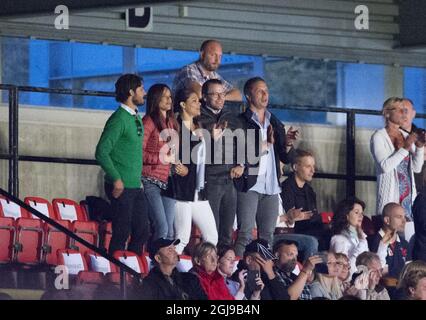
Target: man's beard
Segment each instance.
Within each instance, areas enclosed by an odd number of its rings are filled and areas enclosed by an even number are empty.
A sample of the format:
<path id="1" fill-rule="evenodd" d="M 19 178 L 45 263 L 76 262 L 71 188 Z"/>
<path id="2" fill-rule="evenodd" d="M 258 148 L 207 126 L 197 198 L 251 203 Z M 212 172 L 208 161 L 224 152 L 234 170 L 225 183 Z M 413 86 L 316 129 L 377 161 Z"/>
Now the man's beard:
<path id="1" fill-rule="evenodd" d="M 288 273 L 292 272 L 295 268 L 297 263 L 296 260 L 292 260 L 290 261 L 289 261 L 281 266 L 282 271 L 286 272 L 287 273 Z"/>
<path id="2" fill-rule="evenodd" d="M 216 71 L 219 67 L 219 65 L 215 65 L 217 66 L 215 67 L 211 64 L 206 64 L 208 65 L 204 65 L 204 67 L 207 71 L 211 72 Z"/>
<path id="3" fill-rule="evenodd" d="M 144 103 L 144 101 L 142 97 L 142 101 L 141 101 L 134 97 L 132 97 L 132 103 L 137 106 L 145 104 Z"/>

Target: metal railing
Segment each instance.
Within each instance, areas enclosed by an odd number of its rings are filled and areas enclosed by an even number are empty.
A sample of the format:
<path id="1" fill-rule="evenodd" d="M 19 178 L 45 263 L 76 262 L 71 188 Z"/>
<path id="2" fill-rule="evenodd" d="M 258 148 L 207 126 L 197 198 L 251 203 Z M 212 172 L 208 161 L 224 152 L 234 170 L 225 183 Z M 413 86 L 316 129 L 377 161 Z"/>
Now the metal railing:
<path id="1" fill-rule="evenodd" d="M 103 257 L 114 264 L 120 268 L 120 288 L 123 299 L 127 299 L 127 287 L 125 273 L 128 273 L 134 276 L 135 281 L 140 281 L 142 275 L 134 270 L 111 255 L 107 253 L 102 249 L 88 242 L 54 220 L 35 209 L 18 198 L 14 196 L 8 192 L 0 188 L 0 194 L 7 198 L 37 217 L 65 234 L 69 237 L 80 243 L 99 255 Z"/>
<path id="2" fill-rule="evenodd" d="M 0 90 L 8 90 L 9 94 L 9 152 L 6 154 L 0 154 L 0 159 L 4 159 L 9 160 L 9 169 L 8 188 L 9 192 L 15 196 L 19 196 L 18 162 L 21 161 L 55 163 L 89 165 L 98 165 L 97 161 L 93 159 L 88 159 L 57 157 L 51 157 L 20 155 L 18 147 L 19 122 L 18 121 L 19 92 L 32 92 L 89 96 L 106 97 L 113 97 L 116 95 L 111 92 L 84 90 L 62 89 L 24 86 L 4 85 L 0 84 Z M 346 174 L 329 173 L 325 172 L 320 173 L 316 172 L 314 177 L 329 179 L 346 181 L 346 196 L 355 196 L 355 181 L 376 181 L 376 177 L 369 175 L 356 175 L 355 138 L 356 115 L 370 115 L 381 116 L 381 111 L 364 109 L 346 108 L 303 105 L 271 105 L 269 107 L 278 109 L 300 111 L 310 111 L 321 112 L 342 113 L 346 115 Z M 421 114 L 417 113 L 416 118 L 426 119 L 426 114 Z M 235 103 L 233 107 L 242 105 L 240 103 Z"/>
<path id="3" fill-rule="evenodd" d="M 105 97 L 115 97 L 114 93 L 101 91 L 57 89 L 23 86 L 6 85 L 0 84 L 0 90 L 7 90 L 9 93 L 9 152 L 6 154 L 0 154 L 0 159 L 5 159 L 9 161 L 8 192 L 0 188 L 0 193 L 7 197 L 38 217 L 87 247 L 105 258 L 120 267 L 121 278 L 121 288 L 123 297 L 126 297 L 126 289 L 124 272 L 128 272 L 136 277 L 141 277 L 138 273 L 110 255 L 76 235 L 53 220 L 47 217 L 18 199 L 19 193 L 18 165 L 20 161 L 72 164 L 87 165 L 98 165 L 95 159 L 66 158 L 20 155 L 18 142 L 19 128 L 18 114 L 19 108 L 19 92 L 30 92 L 77 95 Z M 341 113 L 346 114 L 346 174 L 324 173 L 315 173 L 315 177 L 328 179 L 341 180 L 346 180 L 346 196 L 355 196 L 355 181 L 376 181 L 376 177 L 367 175 L 356 175 L 355 146 L 355 133 L 356 115 L 381 115 L 381 111 L 373 110 L 357 109 L 300 105 L 270 105 L 271 108 L 300 111 L 308 111 Z M 417 114 L 416 118 L 421 118 L 426 119 L 426 114 Z"/>
<path id="4" fill-rule="evenodd" d="M 98 247 L 88 242 L 54 220 L 46 216 L 25 203 L 19 199 L 19 173 L 18 169 L 19 161 L 28 161 L 58 163 L 69 163 L 87 165 L 97 165 L 96 160 L 85 159 L 63 158 L 28 156 L 23 156 L 19 155 L 18 143 L 19 127 L 18 115 L 19 107 L 19 92 L 22 91 L 79 95 L 86 95 L 108 97 L 114 97 L 114 93 L 83 90 L 55 89 L 32 87 L 5 85 L 0 85 L 0 89 L 9 91 L 9 154 L 0 154 L 0 159 L 9 159 L 9 165 L 8 192 L 0 188 L 0 194 L 7 198 L 45 222 L 47 223 L 106 259 L 120 268 L 120 289 L 123 299 L 127 299 L 127 287 L 125 274 L 128 273 L 134 276 L 135 281 L 141 281 L 141 274 L 129 267 Z"/>

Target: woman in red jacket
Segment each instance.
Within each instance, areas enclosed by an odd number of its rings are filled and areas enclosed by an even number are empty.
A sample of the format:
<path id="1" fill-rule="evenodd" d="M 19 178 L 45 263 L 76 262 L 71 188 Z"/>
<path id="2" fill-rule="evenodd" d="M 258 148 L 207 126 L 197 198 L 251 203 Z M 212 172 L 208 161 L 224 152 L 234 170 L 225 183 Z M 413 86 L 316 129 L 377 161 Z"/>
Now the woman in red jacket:
<path id="1" fill-rule="evenodd" d="M 234 300 L 234 298 L 227 288 L 224 277 L 217 271 L 218 259 L 216 246 L 208 242 L 204 242 L 197 245 L 194 250 L 192 258 L 193 262 L 193 268 L 189 271 L 197 275 L 204 290 L 207 295 L 209 300 Z"/>
<path id="2" fill-rule="evenodd" d="M 174 164 L 173 146 L 170 146 L 174 140 L 168 137 L 176 136 L 179 129 L 172 108 L 172 97 L 170 88 L 164 84 L 155 84 L 149 90 L 147 94 L 147 103 L 146 114 L 142 120 L 144 127 L 143 156 L 142 183 L 150 206 L 149 215 L 153 225 L 154 232 L 152 240 L 160 238 L 174 239 L 174 231 L 173 227 L 176 201 L 171 198 L 163 196 L 161 191 L 167 189 L 167 184 L 172 164 Z M 185 168 L 180 164 L 176 164 L 175 168 L 176 173 L 180 175 L 185 175 Z M 166 146 L 168 140 L 169 140 L 169 146 Z"/>

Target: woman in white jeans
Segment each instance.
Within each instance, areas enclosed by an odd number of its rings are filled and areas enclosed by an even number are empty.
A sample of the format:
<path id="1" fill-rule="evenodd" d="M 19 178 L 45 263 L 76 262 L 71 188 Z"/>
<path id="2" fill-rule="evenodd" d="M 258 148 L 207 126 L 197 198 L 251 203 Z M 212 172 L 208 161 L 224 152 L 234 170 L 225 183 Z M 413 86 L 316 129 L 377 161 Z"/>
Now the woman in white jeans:
<path id="1" fill-rule="evenodd" d="M 189 241 L 191 233 L 192 222 L 200 229 L 203 240 L 216 245 L 218 240 L 218 236 L 214 216 L 208 201 L 204 195 L 205 173 L 205 163 L 206 145 L 201 133 L 201 130 L 194 118 L 200 115 L 200 99 L 197 93 L 190 89 L 184 89 L 176 93 L 175 100 L 175 111 L 179 111 L 179 115 L 177 119 L 180 126 L 179 143 L 179 158 L 188 171 L 186 175 L 182 176 L 173 173 L 169 179 L 169 187 L 167 191 L 168 195 L 177 200 L 176 205 L 176 212 L 174 224 L 175 230 L 175 238 L 180 239 L 180 243 L 176 247 L 178 254 L 181 254 Z"/>

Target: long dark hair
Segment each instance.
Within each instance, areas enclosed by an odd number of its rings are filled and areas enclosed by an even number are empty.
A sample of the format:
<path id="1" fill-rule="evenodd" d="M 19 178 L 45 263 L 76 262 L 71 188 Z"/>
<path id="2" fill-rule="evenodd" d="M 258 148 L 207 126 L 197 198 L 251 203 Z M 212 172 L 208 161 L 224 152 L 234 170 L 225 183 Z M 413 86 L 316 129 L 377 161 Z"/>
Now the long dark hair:
<path id="1" fill-rule="evenodd" d="M 159 84 L 155 84 L 151 86 L 147 93 L 146 114 L 151 118 L 155 125 L 158 131 L 160 132 L 165 129 L 163 124 L 164 122 L 167 128 L 172 128 L 178 130 L 178 125 L 172 108 L 166 112 L 166 120 L 160 111 L 159 106 L 163 93 L 167 90 L 171 93 L 170 88 L 165 84 Z M 172 104 L 173 107 L 173 101 Z"/>
<path id="2" fill-rule="evenodd" d="M 174 112 L 178 113 L 182 113 L 182 109 L 180 103 L 182 102 L 186 102 L 193 93 L 197 94 L 197 92 L 190 88 L 184 88 L 176 92 L 174 102 Z M 200 126 L 198 121 L 197 118 L 194 118 L 193 121 L 195 128 L 199 128 Z"/>
<path id="3" fill-rule="evenodd" d="M 355 197 L 350 197 L 338 203 L 334 212 L 331 224 L 331 230 L 334 235 L 343 233 L 341 232 L 349 228 L 349 223 L 347 219 L 349 212 L 353 210 L 355 204 L 359 204 L 364 211 L 365 207 L 365 203 L 361 200 Z"/>

